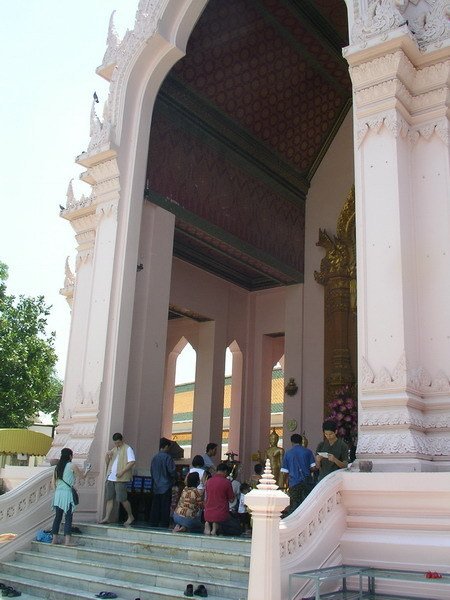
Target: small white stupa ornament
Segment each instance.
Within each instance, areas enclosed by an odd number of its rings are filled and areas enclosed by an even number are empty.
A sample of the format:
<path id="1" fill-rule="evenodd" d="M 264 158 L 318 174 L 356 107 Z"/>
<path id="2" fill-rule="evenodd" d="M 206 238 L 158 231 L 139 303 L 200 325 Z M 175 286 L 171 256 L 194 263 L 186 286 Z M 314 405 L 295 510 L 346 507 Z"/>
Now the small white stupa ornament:
<path id="1" fill-rule="evenodd" d="M 266 459 L 265 468 L 259 483 L 256 487 L 261 490 L 275 490 L 279 489 L 279 488 L 272 473 L 270 459 Z"/>

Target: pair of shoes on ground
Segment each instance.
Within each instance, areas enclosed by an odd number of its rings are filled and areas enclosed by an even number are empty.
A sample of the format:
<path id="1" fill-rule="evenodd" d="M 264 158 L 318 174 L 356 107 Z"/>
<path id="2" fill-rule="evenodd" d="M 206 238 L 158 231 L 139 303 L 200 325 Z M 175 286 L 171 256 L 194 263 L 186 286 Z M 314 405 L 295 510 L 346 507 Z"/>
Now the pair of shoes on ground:
<path id="1" fill-rule="evenodd" d="M 5 586 L 4 584 L 1 584 L 1 595 L 5 597 L 16 597 L 21 596 L 21 592 L 20 592 L 9 586 Z"/>
<path id="2" fill-rule="evenodd" d="M 202 584 L 198 585 L 198 586 L 194 592 L 193 586 L 192 584 L 188 584 L 184 593 L 184 596 L 191 597 L 195 596 L 202 597 L 207 597 L 208 593 L 206 587 Z"/>

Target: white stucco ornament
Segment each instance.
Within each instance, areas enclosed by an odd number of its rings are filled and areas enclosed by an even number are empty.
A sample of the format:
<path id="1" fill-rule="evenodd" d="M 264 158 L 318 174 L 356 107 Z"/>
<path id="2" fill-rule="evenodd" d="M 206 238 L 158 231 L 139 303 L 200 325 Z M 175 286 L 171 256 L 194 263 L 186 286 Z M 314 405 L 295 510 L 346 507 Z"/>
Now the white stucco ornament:
<path id="1" fill-rule="evenodd" d="M 73 300 L 73 296 L 76 278 L 72 271 L 70 267 L 69 261 L 69 257 L 67 257 L 65 263 L 65 275 L 63 288 L 60 289 L 59 293 L 65 297 L 71 309 L 72 308 Z"/>
<path id="2" fill-rule="evenodd" d="M 102 62 L 102 66 L 106 68 L 111 65 L 113 69 L 116 63 L 117 51 L 120 45 L 121 41 L 115 27 L 114 19 L 115 11 L 113 11 L 110 17 L 107 38 L 107 46 Z"/>
<path id="3" fill-rule="evenodd" d="M 111 126 L 109 116 L 108 102 L 105 102 L 103 110 L 103 120 L 101 121 L 96 112 L 96 101 L 93 99 L 90 116 L 90 141 L 88 146 L 87 153 L 90 154 L 96 151 L 100 152 L 107 146 L 108 146 L 111 140 Z"/>
<path id="4" fill-rule="evenodd" d="M 440 46 L 446 40 L 450 38 L 450 0 L 371 0 L 365 10 L 355 21 L 352 29 L 351 38 L 352 43 L 366 45 L 370 39 L 380 36 L 384 39 L 392 32 L 400 27 L 405 26 L 416 41 L 422 52 Z"/>
<path id="5" fill-rule="evenodd" d="M 365 12 L 355 21 L 351 36 L 352 43 L 366 43 L 368 39 L 372 38 L 397 28 L 406 23 L 396 4 L 395 0 L 372 0 L 369 4 Z"/>
<path id="6" fill-rule="evenodd" d="M 92 197 L 83 195 L 78 199 L 75 196 L 73 188 L 73 177 L 68 185 L 66 196 L 66 208 L 62 212 L 62 216 L 67 216 L 67 213 L 73 212 L 85 207 L 89 206 L 92 202 Z"/>
<path id="7" fill-rule="evenodd" d="M 97 69 L 97 73 L 111 82 L 108 100 L 109 110 L 107 119 L 103 121 L 104 126 L 106 121 L 114 128 L 118 125 L 122 92 L 126 83 L 129 66 L 137 57 L 141 49 L 155 32 L 160 18 L 168 4 L 168 0 L 140 0 L 137 8 L 134 27 L 131 31 L 127 30 L 121 41 L 114 27 L 114 13 L 111 15 L 107 38 L 107 48 L 101 64 Z"/>

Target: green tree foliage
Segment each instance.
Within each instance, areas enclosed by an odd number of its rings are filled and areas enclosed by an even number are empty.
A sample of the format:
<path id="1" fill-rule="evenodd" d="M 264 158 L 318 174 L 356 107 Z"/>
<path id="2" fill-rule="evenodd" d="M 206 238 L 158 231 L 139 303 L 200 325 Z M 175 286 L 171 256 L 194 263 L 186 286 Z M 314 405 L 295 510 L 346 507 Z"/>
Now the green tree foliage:
<path id="1" fill-rule="evenodd" d="M 54 372 L 57 358 L 54 348 L 54 333 L 46 334 L 46 328 L 50 307 L 45 304 L 44 297 L 40 296 L 35 298 L 21 295 L 17 298 L 6 293 L 6 282 L 8 275 L 8 267 L 0 261 L 0 428 L 27 427 L 39 411 L 53 414 L 56 419 L 61 398 L 62 384 Z"/>

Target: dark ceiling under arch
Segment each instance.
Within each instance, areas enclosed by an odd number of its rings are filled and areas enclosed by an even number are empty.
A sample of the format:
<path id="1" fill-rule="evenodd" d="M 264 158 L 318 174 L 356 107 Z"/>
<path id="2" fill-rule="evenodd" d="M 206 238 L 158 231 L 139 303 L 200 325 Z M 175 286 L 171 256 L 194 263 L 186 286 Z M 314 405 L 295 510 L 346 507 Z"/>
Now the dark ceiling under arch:
<path id="1" fill-rule="evenodd" d="M 174 213 L 176 218 L 174 255 L 250 290 L 303 282 L 304 261 L 305 198 L 312 178 L 351 104 L 351 85 L 342 49 L 347 43 L 347 16 L 344 0 L 210 0 L 189 39 L 186 56 L 176 64 L 161 86 L 153 112 L 145 198 Z"/>

